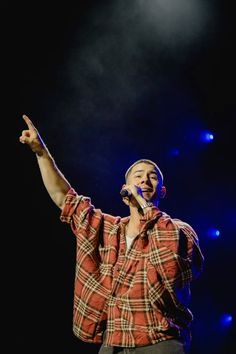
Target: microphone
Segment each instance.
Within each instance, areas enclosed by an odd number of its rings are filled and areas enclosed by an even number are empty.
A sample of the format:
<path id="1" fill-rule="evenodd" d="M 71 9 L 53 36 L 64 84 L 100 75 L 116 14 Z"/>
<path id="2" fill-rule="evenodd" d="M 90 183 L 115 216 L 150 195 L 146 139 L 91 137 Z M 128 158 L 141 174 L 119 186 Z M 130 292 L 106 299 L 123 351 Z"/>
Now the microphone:
<path id="1" fill-rule="evenodd" d="M 131 193 L 126 189 L 122 189 L 120 192 L 120 194 L 122 198 L 125 197 L 130 197 L 131 195 Z"/>

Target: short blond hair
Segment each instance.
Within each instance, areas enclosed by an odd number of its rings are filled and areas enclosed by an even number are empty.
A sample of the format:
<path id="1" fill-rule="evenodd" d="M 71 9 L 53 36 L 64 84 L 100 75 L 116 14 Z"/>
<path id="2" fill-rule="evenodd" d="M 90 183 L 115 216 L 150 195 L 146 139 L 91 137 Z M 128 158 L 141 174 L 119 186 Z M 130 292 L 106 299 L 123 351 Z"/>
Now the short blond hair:
<path id="1" fill-rule="evenodd" d="M 158 174 L 158 179 L 161 184 L 163 183 L 163 174 L 159 167 L 158 167 L 156 163 L 149 159 L 140 159 L 136 161 L 127 169 L 127 170 L 125 174 L 125 179 L 127 182 L 127 179 L 130 173 L 134 166 L 135 166 L 140 163 L 145 163 L 153 165 L 156 169 Z"/>

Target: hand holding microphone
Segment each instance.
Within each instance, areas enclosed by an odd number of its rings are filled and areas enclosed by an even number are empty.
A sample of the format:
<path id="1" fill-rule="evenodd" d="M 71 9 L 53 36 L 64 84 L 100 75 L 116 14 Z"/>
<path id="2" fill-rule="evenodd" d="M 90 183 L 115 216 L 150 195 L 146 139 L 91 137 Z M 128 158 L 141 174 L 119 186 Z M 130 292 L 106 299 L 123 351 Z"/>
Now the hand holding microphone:
<path id="1" fill-rule="evenodd" d="M 127 186 L 128 185 L 123 185 L 123 187 L 120 192 L 121 197 L 124 198 L 128 198 L 129 201 L 126 201 L 126 205 L 131 205 L 136 206 L 137 208 L 142 210 L 146 212 L 146 208 L 152 207 L 153 205 L 153 203 L 152 202 L 145 199 L 142 194 L 142 189 L 139 187 L 135 185 L 131 185 Z"/>
<path id="2" fill-rule="evenodd" d="M 141 188 L 135 185 L 124 185 L 121 190 L 120 193 L 120 194 L 122 198 L 124 197 L 128 197 L 129 199 L 132 195 L 136 198 L 139 194 L 140 195 L 142 196 L 142 192 Z"/>

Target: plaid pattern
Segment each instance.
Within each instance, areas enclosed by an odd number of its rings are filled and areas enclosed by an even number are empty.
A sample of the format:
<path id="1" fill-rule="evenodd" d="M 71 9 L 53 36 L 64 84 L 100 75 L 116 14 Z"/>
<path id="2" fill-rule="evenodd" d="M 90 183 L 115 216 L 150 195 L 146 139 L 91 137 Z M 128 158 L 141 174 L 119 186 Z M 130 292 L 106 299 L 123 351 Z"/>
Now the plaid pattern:
<path id="1" fill-rule="evenodd" d="M 188 342 L 190 337 L 189 327 L 193 317 L 188 305 L 190 290 L 190 282 L 202 272 L 203 258 L 198 242 L 198 238 L 191 226 L 177 219 L 172 219 L 166 214 L 155 207 L 141 219 L 139 235 L 135 238 L 130 249 L 126 253 L 125 226 L 129 222 L 129 217 L 122 218 L 103 213 L 92 205 L 90 198 L 78 195 L 72 188 L 67 195 L 65 204 L 60 217 L 61 221 L 70 224 L 72 230 L 76 237 L 76 268 L 74 294 L 73 321 L 73 333 L 85 342 L 99 343 L 103 341 L 107 345 L 112 346 L 131 347 L 148 345 L 172 338 L 181 338 L 184 342 Z M 106 329 L 104 337 L 104 323 L 106 323 Z"/>

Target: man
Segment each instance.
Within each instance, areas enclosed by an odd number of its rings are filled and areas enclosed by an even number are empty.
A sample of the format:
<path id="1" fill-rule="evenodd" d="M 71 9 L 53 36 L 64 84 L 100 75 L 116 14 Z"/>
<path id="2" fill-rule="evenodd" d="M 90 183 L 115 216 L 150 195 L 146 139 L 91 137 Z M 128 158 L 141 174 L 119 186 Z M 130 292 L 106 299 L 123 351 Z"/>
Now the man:
<path id="1" fill-rule="evenodd" d="M 163 174 L 155 162 L 145 159 L 137 161 L 127 170 L 121 192 L 123 202 L 129 207 L 130 215 L 123 218 L 106 214 L 92 205 L 90 198 L 78 195 L 60 171 L 34 125 L 27 116 L 22 115 L 28 129 L 23 131 L 19 139 L 21 143 L 27 144 L 36 155 L 44 185 L 53 201 L 61 210 L 60 220 L 69 224 L 76 238 L 76 269 L 74 295 L 73 328 L 74 334 L 83 341 L 91 343 L 102 343 L 99 354 L 125 353 L 144 354 L 183 354 L 188 347 L 191 336 L 190 327 L 193 317 L 188 307 L 191 281 L 197 277 L 202 270 L 203 258 L 196 233 L 190 225 L 178 219 L 173 219 L 158 208 L 159 199 L 165 196 L 166 190 L 163 184 Z"/>

